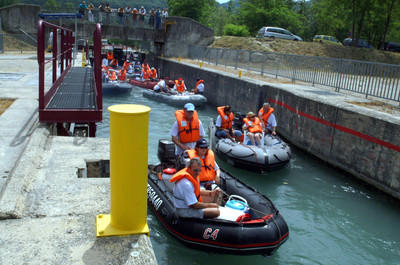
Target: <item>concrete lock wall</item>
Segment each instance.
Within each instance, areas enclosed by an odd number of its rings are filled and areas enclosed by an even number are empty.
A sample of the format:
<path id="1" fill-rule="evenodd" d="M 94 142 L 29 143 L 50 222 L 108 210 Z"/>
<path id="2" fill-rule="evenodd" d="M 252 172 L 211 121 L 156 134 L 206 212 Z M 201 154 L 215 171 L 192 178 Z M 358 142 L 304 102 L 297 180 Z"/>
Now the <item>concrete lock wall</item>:
<path id="1" fill-rule="evenodd" d="M 29 34 L 37 34 L 37 24 L 39 20 L 38 14 L 40 13 L 40 6 L 36 5 L 18 4 L 19 5 L 14 5 L 6 7 L 0 9 L 0 15 L 2 18 L 2 25 L 3 29 L 11 33 L 21 33 L 18 28 L 20 28 Z"/>
<path id="2" fill-rule="evenodd" d="M 216 70 L 200 68 L 195 66 L 159 58 L 153 58 L 155 64 L 160 68 L 163 75 L 175 79 L 182 77 L 188 88 L 193 88 L 197 78 L 203 79 L 206 87 L 205 92 L 208 102 L 216 106 L 230 104 L 234 110 L 244 113 L 251 111 L 255 112 L 259 110 L 263 102 L 270 102 L 274 108 L 278 123 L 277 131 L 291 143 L 323 160 L 348 172 L 360 179 L 397 198 L 400 199 L 400 123 L 398 117 L 391 120 L 390 115 L 380 114 L 373 110 L 367 109 L 344 103 L 335 103 L 305 95 L 300 91 L 296 91 L 296 85 L 269 84 L 259 81 L 246 78 L 239 78 L 235 75 L 227 73 L 222 74 Z"/>
<path id="3" fill-rule="evenodd" d="M 164 55 L 169 57 L 180 56 L 188 56 L 188 45 L 202 45 L 206 46 L 211 44 L 214 39 L 214 30 L 192 19 L 184 17 L 168 17 L 166 31 L 165 44 L 162 51 Z"/>

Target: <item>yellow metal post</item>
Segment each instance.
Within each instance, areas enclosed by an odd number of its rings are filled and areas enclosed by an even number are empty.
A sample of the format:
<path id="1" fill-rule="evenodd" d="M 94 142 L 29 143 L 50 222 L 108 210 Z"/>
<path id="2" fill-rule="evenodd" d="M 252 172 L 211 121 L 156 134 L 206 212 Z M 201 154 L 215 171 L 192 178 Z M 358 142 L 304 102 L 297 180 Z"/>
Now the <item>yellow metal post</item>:
<path id="1" fill-rule="evenodd" d="M 182 61 L 181 60 L 180 56 L 179 58 L 178 56 L 178 62 Z"/>
<path id="2" fill-rule="evenodd" d="M 163 52 L 161 55 L 161 58 L 163 58 Z"/>
<path id="3" fill-rule="evenodd" d="M 82 67 L 85 67 L 85 50 L 83 47 L 82 52 Z"/>
<path id="4" fill-rule="evenodd" d="M 238 74 L 239 78 L 241 78 L 242 74 L 242 71 L 240 69 Z"/>
<path id="5" fill-rule="evenodd" d="M 105 236 L 139 234 L 145 234 L 149 235 L 149 229 L 147 223 L 147 179 L 149 116 L 150 108 L 142 105 L 124 104 L 111 106 L 108 109 L 110 113 L 110 196 L 111 206 L 109 215 L 99 214 L 96 219 L 97 237 Z"/>
<path id="6" fill-rule="evenodd" d="M 203 64 L 203 62 L 200 62 L 200 68 L 202 68 Z"/>

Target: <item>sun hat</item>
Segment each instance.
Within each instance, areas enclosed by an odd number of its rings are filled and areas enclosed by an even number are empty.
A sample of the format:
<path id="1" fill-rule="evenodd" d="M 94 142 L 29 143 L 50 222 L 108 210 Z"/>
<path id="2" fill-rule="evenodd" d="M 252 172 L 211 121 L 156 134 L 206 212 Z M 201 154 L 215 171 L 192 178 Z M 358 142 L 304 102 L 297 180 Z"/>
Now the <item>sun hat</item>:
<path id="1" fill-rule="evenodd" d="M 248 112 L 247 115 L 248 118 L 255 116 L 256 115 L 252 112 Z"/>

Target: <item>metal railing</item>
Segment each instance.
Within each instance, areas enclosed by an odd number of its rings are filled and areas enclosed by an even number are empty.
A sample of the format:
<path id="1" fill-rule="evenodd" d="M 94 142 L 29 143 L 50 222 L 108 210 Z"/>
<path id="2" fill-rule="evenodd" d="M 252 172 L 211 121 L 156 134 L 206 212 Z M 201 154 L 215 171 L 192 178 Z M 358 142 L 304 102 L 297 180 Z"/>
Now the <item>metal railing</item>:
<path id="1" fill-rule="evenodd" d="M 335 91 L 346 90 L 358 93 L 363 94 L 367 97 L 371 96 L 400 102 L 400 89 L 399 85 L 400 75 L 400 65 L 385 64 L 352 60 L 320 57 L 261 52 L 257 51 L 216 48 L 211 48 L 203 46 L 197 46 L 191 45 L 189 48 L 189 58 L 198 60 L 212 64 L 238 69 L 242 69 L 258 73 L 262 75 L 266 74 L 288 78 L 294 82 L 297 80 L 311 83 L 313 86 L 317 84 L 336 88 Z"/>
<path id="2" fill-rule="evenodd" d="M 101 23 L 105 25 L 118 25 L 131 27 L 152 28 L 156 28 L 156 19 L 157 18 L 153 17 L 153 23 L 148 13 L 147 12 L 142 20 L 140 20 L 140 16 L 138 14 L 136 20 L 133 20 L 133 14 L 124 14 L 121 20 L 119 16 L 118 17 L 118 13 L 115 9 L 110 13 L 103 12 L 100 17 L 99 9 L 95 7 L 95 10 L 92 11 L 92 14 L 89 14 L 88 10 L 85 10 L 84 19 L 84 23 Z M 79 9 L 73 9 L 69 8 L 63 9 L 62 7 L 56 8 L 48 8 L 44 7 L 41 11 L 43 13 L 67 12 L 72 13 L 79 13 Z M 165 20 L 161 19 L 161 22 L 158 29 L 163 29 Z M 89 17 L 93 14 L 93 20 Z"/>
<path id="3" fill-rule="evenodd" d="M 38 38 L 37 49 L 37 54 L 39 69 L 39 110 L 43 110 L 47 105 L 70 69 L 72 65 L 72 52 L 75 39 L 72 35 L 73 31 L 41 20 L 38 21 L 38 30 L 37 34 Z M 53 33 L 52 42 L 52 58 L 45 62 L 46 39 L 45 38 L 46 26 Z M 52 84 L 50 89 L 45 93 L 45 65 L 52 62 Z M 58 72 L 57 65 L 59 62 L 60 68 Z M 58 41 L 59 37 L 61 41 Z"/>

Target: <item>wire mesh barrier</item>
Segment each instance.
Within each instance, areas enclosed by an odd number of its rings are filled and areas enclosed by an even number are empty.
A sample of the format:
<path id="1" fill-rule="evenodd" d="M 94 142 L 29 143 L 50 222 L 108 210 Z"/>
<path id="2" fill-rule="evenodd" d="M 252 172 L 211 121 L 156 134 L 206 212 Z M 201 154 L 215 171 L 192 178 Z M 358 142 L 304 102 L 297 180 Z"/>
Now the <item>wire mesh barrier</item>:
<path id="1" fill-rule="evenodd" d="M 189 48 L 189 58 L 194 59 L 212 64 L 260 73 L 262 75 L 267 74 L 291 79 L 293 82 L 297 80 L 326 86 L 334 87 L 336 91 L 345 90 L 363 94 L 367 97 L 372 96 L 396 101 L 400 102 L 399 79 L 400 81 L 400 65 L 385 64 L 342 59 L 296 55 L 263 52 L 257 51 L 214 48 L 190 45 Z"/>

